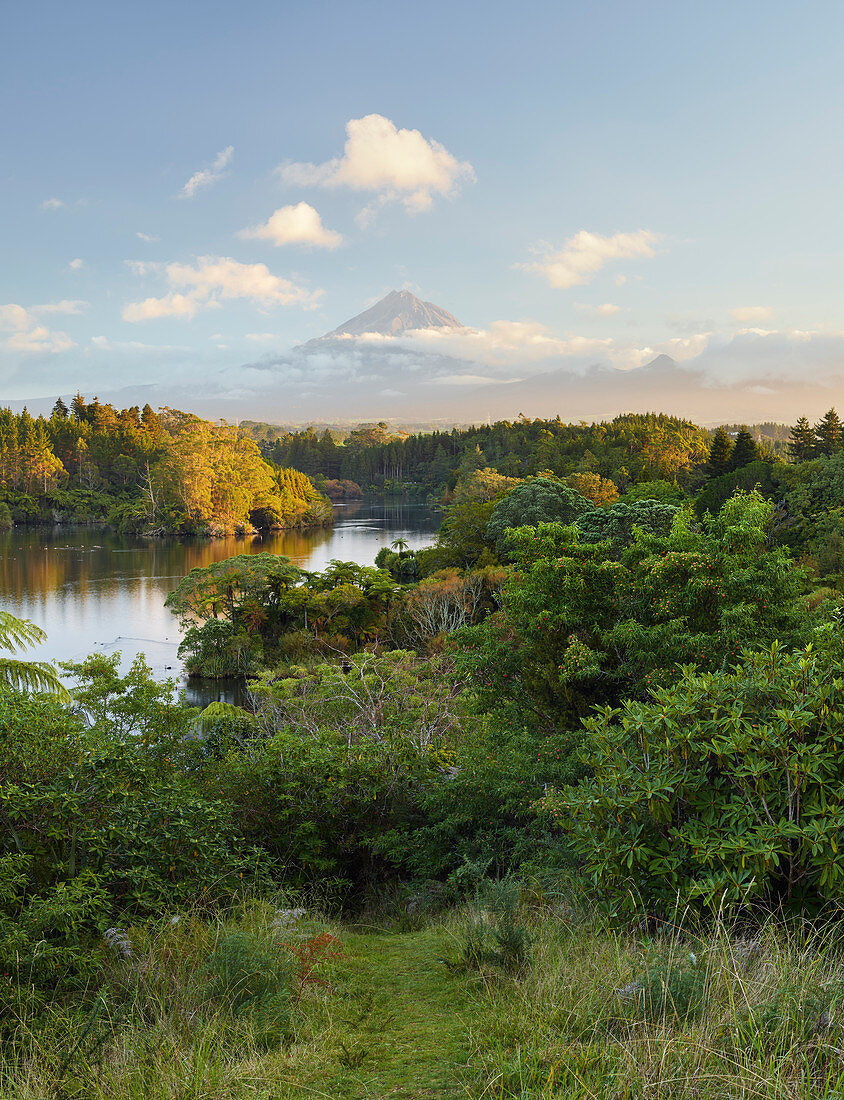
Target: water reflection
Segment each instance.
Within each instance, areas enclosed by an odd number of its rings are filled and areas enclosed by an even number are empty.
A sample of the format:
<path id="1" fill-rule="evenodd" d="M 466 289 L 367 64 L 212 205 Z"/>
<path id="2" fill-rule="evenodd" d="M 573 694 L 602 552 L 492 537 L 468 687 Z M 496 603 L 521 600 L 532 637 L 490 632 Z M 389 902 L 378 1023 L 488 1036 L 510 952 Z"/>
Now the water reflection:
<path id="1" fill-rule="evenodd" d="M 0 609 L 31 620 L 48 632 L 47 643 L 26 655 L 43 660 L 77 660 L 92 652 L 121 653 L 123 668 L 141 651 L 158 677 L 182 675 L 177 653 L 180 636 L 177 620 L 163 607 L 167 594 L 189 570 L 234 555 L 267 551 L 284 555 L 305 569 L 320 570 L 333 558 L 371 565 L 379 548 L 400 537 L 413 549 L 431 544 L 439 525 L 439 516 L 417 505 L 356 502 L 336 507 L 335 527 L 270 534 L 264 538 L 179 541 L 131 538 L 91 528 L 18 529 L 0 533 Z M 199 706 L 215 698 L 233 701 L 233 688 L 224 686 L 198 689 L 192 683 L 187 689 L 189 700 Z"/>

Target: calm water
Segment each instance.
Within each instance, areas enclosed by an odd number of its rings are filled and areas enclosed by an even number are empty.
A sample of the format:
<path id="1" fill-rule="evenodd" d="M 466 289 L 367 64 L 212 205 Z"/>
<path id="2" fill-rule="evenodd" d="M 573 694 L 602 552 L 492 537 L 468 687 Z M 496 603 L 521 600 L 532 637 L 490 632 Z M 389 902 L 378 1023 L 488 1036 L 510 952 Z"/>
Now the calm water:
<path id="1" fill-rule="evenodd" d="M 80 659 L 92 652 L 121 653 L 123 669 L 142 652 L 158 678 L 181 677 L 182 669 L 176 653 L 181 637 L 177 620 L 163 605 L 167 595 L 190 569 L 237 554 L 266 551 L 287 556 L 296 564 L 311 570 L 322 570 L 332 558 L 370 565 L 379 549 L 401 536 L 413 550 L 433 543 L 440 518 L 423 506 L 356 503 L 336 507 L 334 527 L 304 532 L 282 532 L 255 539 L 185 540 L 137 539 L 88 528 L 22 528 L 0 533 L 0 609 L 35 622 L 49 634 L 46 644 L 24 655 L 39 660 Z M 193 682 L 186 683 L 186 698 L 196 706 L 215 699 L 236 700 L 238 690 Z"/>

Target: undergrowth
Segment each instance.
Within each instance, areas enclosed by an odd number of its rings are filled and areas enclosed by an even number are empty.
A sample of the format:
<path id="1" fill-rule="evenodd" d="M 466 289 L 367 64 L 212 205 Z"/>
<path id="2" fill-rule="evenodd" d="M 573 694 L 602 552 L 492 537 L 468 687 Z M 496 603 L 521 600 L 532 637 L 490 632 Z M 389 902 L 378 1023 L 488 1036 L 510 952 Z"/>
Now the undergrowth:
<path id="1" fill-rule="evenodd" d="M 296 1100 L 300 1098 L 471 1097 L 504 1100 L 642 1100 L 653 1097 L 687 1100 L 821 1100 L 844 1095 L 844 940 L 837 921 L 796 927 L 770 922 L 751 928 L 720 925 L 698 935 L 670 926 L 660 934 L 620 930 L 568 900 L 526 891 L 514 883 L 481 883 L 466 903 L 419 918 L 406 931 L 371 907 L 367 924 L 343 925 L 275 899 L 253 899 L 213 919 L 198 913 L 170 914 L 153 923 L 112 928 L 100 946 L 98 975 L 85 997 L 55 1002 L 8 1037 L 0 1057 L 0 1100 Z"/>

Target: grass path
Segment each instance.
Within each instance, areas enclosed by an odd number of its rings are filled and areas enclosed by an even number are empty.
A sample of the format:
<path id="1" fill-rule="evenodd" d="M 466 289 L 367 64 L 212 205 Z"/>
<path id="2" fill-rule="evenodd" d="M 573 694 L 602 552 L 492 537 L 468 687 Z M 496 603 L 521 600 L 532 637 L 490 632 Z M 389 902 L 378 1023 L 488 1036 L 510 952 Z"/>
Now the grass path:
<path id="1" fill-rule="evenodd" d="M 449 948 L 442 928 L 417 932 L 344 935 L 345 957 L 334 969 L 333 992 L 324 1002 L 329 1019 L 324 1020 L 320 1035 L 313 1034 L 321 1049 L 321 1065 L 304 1072 L 291 1072 L 273 1099 L 336 1097 L 345 1100 L 434 1100 L 465 1100 L 472 1095 L 468 1035 L 474 1015 L 473 981 L 464 973 L 454 975 L 439 959 Z M 331 1065 L 325 1065 L 326 1037 L 335 1049 Z M 307 1064 L 300 1052 L 297 1069 Z"/>

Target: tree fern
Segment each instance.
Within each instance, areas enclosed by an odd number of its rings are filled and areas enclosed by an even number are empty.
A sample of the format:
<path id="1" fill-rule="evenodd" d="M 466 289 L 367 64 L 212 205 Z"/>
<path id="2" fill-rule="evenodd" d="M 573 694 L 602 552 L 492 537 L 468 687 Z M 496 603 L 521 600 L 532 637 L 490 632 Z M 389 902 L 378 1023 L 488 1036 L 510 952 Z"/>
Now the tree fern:
<path id="1" fill-rule="evenodd" d="M 0 657 L 0 685 L 20 691 L 30 691 L 54 694 L 69 702 L 71 697 L 60 681 L 52 665 L 44 662 L 25 661 L 14 657 Z M 0 611 L 0 648 L 15 654 L 21 650 L 40 643 L 46 639 L 46 633 L 30 621 L 19 619 L 4 611 Z"/>

